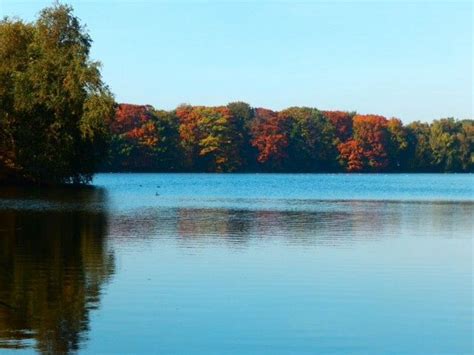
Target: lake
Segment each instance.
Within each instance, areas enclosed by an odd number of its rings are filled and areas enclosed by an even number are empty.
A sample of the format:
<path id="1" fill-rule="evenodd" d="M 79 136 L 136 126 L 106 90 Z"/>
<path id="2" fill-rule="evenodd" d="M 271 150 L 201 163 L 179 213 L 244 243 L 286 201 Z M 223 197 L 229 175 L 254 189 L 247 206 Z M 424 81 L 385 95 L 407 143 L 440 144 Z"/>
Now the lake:
<path id="1" fill-rule="evenodd" d="M 0 188 L 0 353 L 58 352 L 65 353 L 293 354 L 297 353 L 424 354 L 436 353 L 467 354 L 473 352 L 473 259 L 474 175 L 426 174 L 401 175 L 315 174 L 99 174 L 94 179 L 94 187 L 43 189 L 19 188 Z"/>

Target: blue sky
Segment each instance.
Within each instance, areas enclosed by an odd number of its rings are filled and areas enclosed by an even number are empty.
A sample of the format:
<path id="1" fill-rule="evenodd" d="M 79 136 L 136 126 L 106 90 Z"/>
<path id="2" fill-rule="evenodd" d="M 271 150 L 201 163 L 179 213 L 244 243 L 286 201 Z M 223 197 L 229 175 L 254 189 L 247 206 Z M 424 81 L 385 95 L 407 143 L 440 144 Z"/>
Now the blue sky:
<path id="1" fill-rule="evenodd" d="M 254 106 L 278 109 L 298 105 L 329 109 L 354 110 L 361 113 L 376 113 L 399 118 L 406 122 L 451 116 L 465 118 L 473 116 L 473 62 L 472 34 L 473 10 L 471 2 L 407 1 L 324 2 L 318 1 L 291 2 L 287 1 L 124 1 L 70 1 L 77 15 L 86 25 L 94 41 L 91 55 L 103 64 L 103 76 L 119 102 L 150 104 L 158 108 L 171 109 L 182 103 L 216 105 L 242 99 Z M 47 1 L 0 0 L 0 15 L 16 16 L 32 21 L 41 8 L 53 2 Z"/>

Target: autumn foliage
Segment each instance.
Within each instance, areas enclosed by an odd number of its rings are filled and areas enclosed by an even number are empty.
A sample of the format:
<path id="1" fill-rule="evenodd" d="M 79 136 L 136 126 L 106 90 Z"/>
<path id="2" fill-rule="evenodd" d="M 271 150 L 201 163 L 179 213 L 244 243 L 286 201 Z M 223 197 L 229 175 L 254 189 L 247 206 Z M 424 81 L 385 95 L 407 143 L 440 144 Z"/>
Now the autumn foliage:
<path id="1" fill-rule="evenodd" d="M 387 127 L 388 120 L 385 117 L 376 115 L 357 115 L 353 117 L 353 137 L 344 143 L 340 143 L 338 147 L 340 154 L 340 161 L 347 166 L 347 171 L 381 171 L 388 166 L 389 162 L 388 157 L 388 145 L 389 139 Z"/>
<path id="2" fill-rule="evenodd" d="M 185 157 L 185 168 L 192 170 L 196 169 L 204 171 L 236 171 L 240 166 L 240 161 L 237 142 L 241 133 L 235 129 L 235 120 L 230 111 L 227 107 L 181 106 L 176 110 L 176 114 L 179 124 L 179 134 Z"/>
<path id="3" fill-rule="evenodd" d="M 263 108 L 251 108 L 247 103 L 237 102 L 217 107 L 182 105 L 172 111 L 155 110 L 152 106 L 121 104 L 116 107 L 115 119 L 110 123 L 111 146 L 108 159 L 102 169 L 108 171 L 182 171 L 211 172 L 245 172 L 252 171 L 275 172 L 412 172 L 473 171 L 474 124 L 472 120 L 457 121 L 453 119 L 436 120 L 431 124 L 416 122 L 406 126 L 397 118 L 388 119 L 379 115 L 367 115 L 338 111 L 322 111 L 308 107 L 292 107 L 278 112 Z"/>
<path id="4" fill-rule="evenodd" d="M 341 142 L 345 142 L 352 136 L 353 122 L 353 118 L 354 114 L 348 112 L 340 111 L 324 111 L 323 114 L 329 119 L 335 130 L 335 135 L 337 139 Z"/>
<path id="5" fill-rule="evenodd" d="M 257 108 L 255 111 L 255 118 L 251 127 L 251 137 L 252 135 L 251 145 L 257 148 L 258 152 L 257 161 L 262 164 L 269 166 L 274 169 L 278 169 L 282 167 L 283 161 L 287 156 L 286 148 L 288 147 L 288 130 L 285 129 L 285 118 L 281 116 L 276 112 L 262 108 Z"/>
<path id="6" fill-rule="evenodd" d="M 345 167 L 348 172 L 359 172 L 364 169 L 363 160 L 363 153 L 364 153 L 362 148 L 356 140 L 351 139 L 346 142 L 338 144 L 338 149 L 340 154 L 339 159 L 341 163 Z"/>
<path id="7" fill-rule="evenodd" d="M 175 133 L 176 127 L 173 127 L 174 120 L 169 113 L 161 111 L 154 110 L 152 106 L 146 105 L 138 105 L 122 104 L 117 106 L 115 114 L 115 118 L 110 125 L 111 140 L 110 145 L 109 159 L 106 163 L 110 170 L 119 171 L 127 170 L 140 171 L 155 171 L 174 170 L 174 160 L 178 159 L 176 148 L 178 144 L 177 134 Z"/>

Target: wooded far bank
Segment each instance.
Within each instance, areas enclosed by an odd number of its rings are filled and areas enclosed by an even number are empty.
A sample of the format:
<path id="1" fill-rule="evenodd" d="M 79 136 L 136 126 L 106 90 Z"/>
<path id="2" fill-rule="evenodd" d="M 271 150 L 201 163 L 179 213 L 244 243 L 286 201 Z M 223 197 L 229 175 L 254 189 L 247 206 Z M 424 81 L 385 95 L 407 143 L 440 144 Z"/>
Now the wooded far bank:
<path id="1" fill-rule="evenodd" d="M 263 108 L 254 108 L 242 101 L 216 107 L 182 105 L 171 111 L 158 110 L 148 105 L 117 104 L 110 90 L 102 80 L 99 63 L 90 59 L 91 38 L 69 6 L 58 4 L 43 10 L 35 22 L 6 18 L 0 21 L 0 183 L 32 183 L 37 184 L 88 183 L 96 171 L 185 172 L 468 172 L 473 172 L 474 120 L 436 119 L 431 124 L 418 122 L 403 125 L 400 119 L 338 111 L 325 111 L 309 107 L 292 107 L 278 112 Z"/>
<path id="2" fill-rule="evenodd" d="M 244 172 L 249 171 L 272 172 L 472 172 L 473 162 L 474 120 L 439 119 L 429 123 L 415 122 L 405 126 L 399 119 L 337 111 L 322 111 L 307 107 L 293 107 L 277 112 L 263 108 L 253 108 L 245 102 L 234 102 L 225 106 L 213 107 L 182 105 L 172 111 L 155 110 L 152 106 L 123 104 L 117 106 L 115 115 L 110 125 L 110 144 L 108 157 L 101 168 L 106 171 L 186 171 L 209 172 Z"/>

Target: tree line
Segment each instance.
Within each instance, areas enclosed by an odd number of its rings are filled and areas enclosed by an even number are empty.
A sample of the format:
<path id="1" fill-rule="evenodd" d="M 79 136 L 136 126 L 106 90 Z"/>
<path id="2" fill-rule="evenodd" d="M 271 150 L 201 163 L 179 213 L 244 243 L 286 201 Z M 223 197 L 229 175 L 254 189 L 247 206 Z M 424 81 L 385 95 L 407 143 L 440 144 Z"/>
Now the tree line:
<path id="1" fill-rule="evenodd" d="M 362 115 L 354 112 L 324 111 L 308 107 L 292 107 L 278 112 L 263 108 L 253 108 L 245 102 L 234 102 L 224 106 L 215 107 L 182 105 L 171 111 L 157 110 L 149 105 L 118 104 L 110 128 L 110 143 L 108 157 L 101 169 L 107 171 L 179 171 L 202 172 L 473 172 L 474 120 L 436 119 L 431 123 L 415 122 L 405 125 L 397 118 L 388 119 L 379 115 Z"/>
<path id="2" fill-rule="evenodd" d="M 14 18 L 0 20 L 0 183 L 88 183 L 95 171 L 265 172 L 473 172 L 473 120 L 442 119 L 427 123 L 415 122 L 404 126 L 400 120 L 376 115 L 362 115 L 351 112 L 325 111 L 307 107 L 292 107 L 278 112 L 263 108 L 253 108 L 242 102 L 234 102 L 225 106 L 213 107 L 182 105 L 171 111 L 159 110 L 147 105 L 117 104 L 110 90 L 102 80 L 99 63 L 90 59 L 91 38 L 70 6 L 57 3 L 42 10 L 35 21 L 27 22 Z"/>

